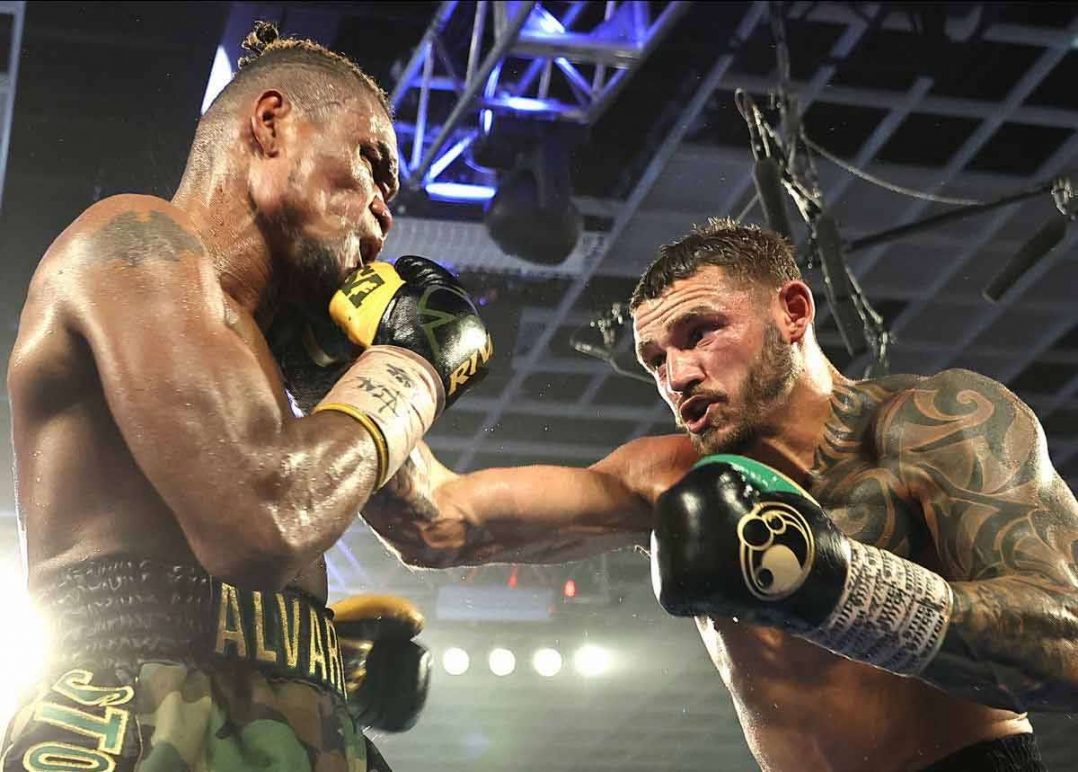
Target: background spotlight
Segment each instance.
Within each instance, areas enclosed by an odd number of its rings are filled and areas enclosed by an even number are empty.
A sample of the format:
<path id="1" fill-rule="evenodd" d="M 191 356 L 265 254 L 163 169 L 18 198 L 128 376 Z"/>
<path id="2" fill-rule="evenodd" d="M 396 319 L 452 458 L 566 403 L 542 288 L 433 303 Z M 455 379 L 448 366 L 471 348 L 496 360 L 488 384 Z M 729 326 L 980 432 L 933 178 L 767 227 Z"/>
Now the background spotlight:
<path id="1" fill-rule="evenodd" d="M 574 656 L 574 667 L 581 676 L 592 677 L 601 675 L 609 669 L 611 661 L 610 653 L 602 647 L 592 644 L 587 644 L 578 649 Z"/>
<path id="2" fill-rule="evenodd" d="M 538 674 L 545 677 L 552 677 L 558 674 L 562 667 L 562 657 L 556 650 L 548 648 L 544 648 L 536 651 L 532 660 L 533 667 Z"/>
<path id="3" fill-rule="evenodd" d="M 502 648 L 496 648 L 490 652 L 488 662 L 491 672 L 497 676 L 506 676 L 512 673 L 515 669 L 516 662 L 514 654 L 510 650 Z"/>
<path id="4" fill-rule="evenodd" d="M 445 670 L 448 674 L 453 676 L 462 675 L 467 671 L 470 665 L 470 658 L 466 651 L 460 648 L 454 647 L 446 650 L 443 654 L 442 663 Z"/>
<path id="5" fill-rule="evenodd" d="M 49 647 L 49 636 L 45 620 L 33 605 L 25 589 L 25 582 L 19 570 L 0 565 L 0 597 L 4 598 L 5 625 L 0 630 L 0 727 L 4 726 L 16 709 L 19 693 L 31 685 L 40 677 L 44 675 L 46 654 Z"/>

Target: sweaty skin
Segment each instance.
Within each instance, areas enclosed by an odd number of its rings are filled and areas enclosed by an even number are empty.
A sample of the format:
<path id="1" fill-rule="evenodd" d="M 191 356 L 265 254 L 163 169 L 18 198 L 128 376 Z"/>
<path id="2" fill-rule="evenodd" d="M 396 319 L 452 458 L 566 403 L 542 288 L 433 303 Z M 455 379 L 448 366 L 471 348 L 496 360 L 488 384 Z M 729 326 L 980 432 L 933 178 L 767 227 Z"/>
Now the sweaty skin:
<path id="1" fill-rule="evenodd" d="M 1016 696 L 1031 707 L 1065 709 L 1076 704 L 1075 546 L 1078 542 L 1078 505 L 1049 463 L 1043 433 L 1029 410 L 1000 385 L 973 373 L 950 370 L 932 377 L 894 376 L 875 381 L 850 382 L 832 367 L 811 337 L 812 301 L 806 286 L 795 281 L 768 299 L 731 285 L 718 269 L 704 268 L 635 312 L 639 353 L 688 434 L 635 439 L 587 469 L 541 466 L 453 474 L 421 446 L 409 467 L 368 503 L 364 516 L 407 563 L 435 567 L 497 562 L 554 562 L 584 557 L 613 547 L 646 543 L 657 498 L 686 473 L 702 452 L 740 452 L 780 469 L 812 494 L 847 536 L 925 565 L 950 581 L 957 602 L 944 651 L 920 678 L 901 677 L 839 656 L 777 629 L 753 626 L 728 618 L 697 618 L 700 634 L 733 700 L 750 749 L 763 770 L 907 770 L 920 768 L 974 743 L 1032 730 L 1024 714 L 988 706 Z M 794 361 L 776 344 L 796 346 Z"/>
<path id="2" fill-rule="evenodd" d="M 19 516 L 28 559 L 30 588 L 48 586 L 55 571 L 95 558 L 121 556 L 200 565 L 218 577 L 249 588 L 297 587 L 325 600 L 326 582 L 323 554 L 341 536 L 373 489 L 376 453 L 369 436 L 351 418 L 330 412 L 296 419 L 263 334 L 281 297 L 321 297 L 364 259 L 374 259 L 392 222 L 385 205 L 396 189 L 396 148 L 391 122 L 372 97 L 362 93 L 344 105 L 334 121 L 319 127 L 299 116 L 281 92 L 267 90 L 232 127 L 244 137 L 204 163 L 191 163 L 174 201 L 130 194 L 106 199 L 87 210 L 52 244 L 33 276 L 9 366 Z"/>

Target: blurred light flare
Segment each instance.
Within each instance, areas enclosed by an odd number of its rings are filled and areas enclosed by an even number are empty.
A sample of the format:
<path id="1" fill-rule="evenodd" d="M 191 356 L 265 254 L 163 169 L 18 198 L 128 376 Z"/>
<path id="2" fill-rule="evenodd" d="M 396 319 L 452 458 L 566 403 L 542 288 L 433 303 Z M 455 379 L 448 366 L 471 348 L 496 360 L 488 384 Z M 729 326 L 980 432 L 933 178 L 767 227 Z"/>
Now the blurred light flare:
<path id="1" fill-rule="evenodd" d="M 552 677 L 558 674 L 562 670 L 563 661 L 559 652 L 551 648 L 541 648 L 534 653 L 532 663 L 533 667 L 538 674 L 544 677 Z"/>
<path id="2" fill-rule="evenodd" d="M 495 648 L 490 653 L 488 659 L 488 664 L 491 671 L 494 675 L 501 677 L 507 676 L 513 673 L 516 667 L 516 658 L 512 651 L 504 648 Z"/>
<path id="3" fill-rule="evenodd" d="M 444 652 L 442 658 L 443 669 L 451 676 L 457 676 L 462 675 L 467 672 L 470 666 L 470 657 L 466 651 L 458 647 L 451 647 Z"/>
<path id="4" fill-rule="evenodd" d="M 44 617 L 35 607 L 26 589 L 21 570 L 0 567 L 0 597 L 6 598 L 6 623 L 0 631 L 0 730 L 4 727 L 16 709 L 20 694 L 43 676 L 50 642 L 47 625 Z"/>
<path id="5" fill-rule="evenodd" d="M 612 663 L 610 652 L 603 647 L 593 644 L 586 644 L 578 649 L 573 658 L 574 667 L 579 674 L 585 677 L 597 677 L 608 672 Z"/>

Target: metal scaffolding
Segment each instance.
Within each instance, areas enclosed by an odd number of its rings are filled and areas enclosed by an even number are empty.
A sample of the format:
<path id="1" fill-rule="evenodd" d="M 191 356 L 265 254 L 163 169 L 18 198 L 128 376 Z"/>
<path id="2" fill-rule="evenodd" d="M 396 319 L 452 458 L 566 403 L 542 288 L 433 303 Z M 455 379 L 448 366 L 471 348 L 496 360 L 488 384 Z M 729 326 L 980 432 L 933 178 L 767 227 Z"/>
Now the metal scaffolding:
<path id="1" fill-rule="evenodd" d="M 489 129 L 497 116 L 511 116 L 521 120 L 591 125 L 600 117 L 652 50 L 685 10 L 688 3 L 672 2 L 655 15 L 650 2 L 605 2 L 601 21 L 584 29 L 588 2 L 571 2 L 557 15 L 539 2 L 460 2 L 449 0 L 440 6 L 410 61 L 405 66 L 391 95 L 401 149 L 402 181 L 408 189 L 425 189 L 430 196 L 445 200 L 485 200 L 492 196 L 496 187 L 495 174 L 470 158 L 470 149 Z M 459 33 L 470 29 L 466 44 Z"/>
<path id="2" fill-rule="evenodd" d="M 0 2 L 0 15 L 10 16 L 10 25 L 8 29 L 8 40 L 4 41 L 8 49 L 8 60 L 5 73 L 0 74 L 0 138 L 0 207 L 2 207 L 4 182 L 6 173 L 12 123 L 25 8 L 25 2 L 21 1 Z"/>

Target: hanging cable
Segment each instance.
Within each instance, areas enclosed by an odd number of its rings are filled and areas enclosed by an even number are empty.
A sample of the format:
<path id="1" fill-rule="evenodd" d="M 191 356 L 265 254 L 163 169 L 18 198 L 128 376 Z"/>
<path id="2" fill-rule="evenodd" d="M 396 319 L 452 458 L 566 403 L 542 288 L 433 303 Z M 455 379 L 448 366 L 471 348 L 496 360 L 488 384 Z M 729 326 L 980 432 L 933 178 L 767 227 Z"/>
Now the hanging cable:
<path id="1" fill-rule="evenodd" d="M 851 174 L 868 182 L 895 193 L 931 202 L 959 206 L 971 206 L 985 203 L 979 200 L 950 197 L 927 193 L 903 187 L 874 176 L 831 153 L 804 134 L 802 138 L 806 145 L 815 152 Z"/>

